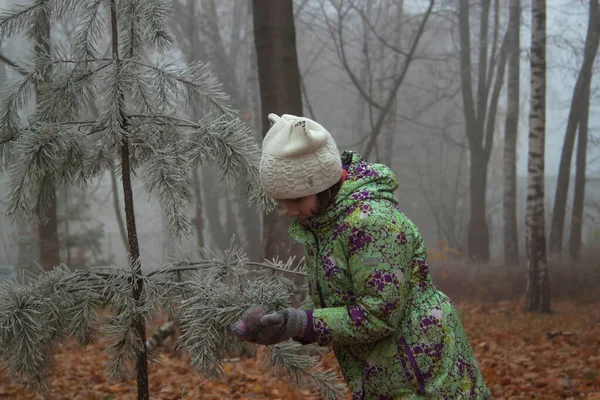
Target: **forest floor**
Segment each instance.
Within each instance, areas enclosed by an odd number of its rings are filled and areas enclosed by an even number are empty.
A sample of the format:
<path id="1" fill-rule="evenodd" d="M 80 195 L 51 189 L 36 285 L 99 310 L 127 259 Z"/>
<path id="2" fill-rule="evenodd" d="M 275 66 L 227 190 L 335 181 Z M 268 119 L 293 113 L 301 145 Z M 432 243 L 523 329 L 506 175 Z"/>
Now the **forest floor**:
<path id="1" fill-rule="evenodd" d="M 461 318 L 475 352 L 486 382 L 495 399 L 577 399 L 600 400 L 600 310 L 597 304 L 583 304 L 570 301 L 560 301 L 552 304 L 553 312 L 550 316 L 523 312 L 523 301 L 504 301 L 493 304 L 457 303 Z M 207 380 L 197 376 L 189 365 L 187 357 L 163 353 L 162 364 L 150 366 L 150 389 L 155 399 L 319 399 L 308 391 L 294 390 L 283 381 L 271 376 L 262 368 L 259 351 L 257 357 L 229 362 L 221 379 Z M 0 399 L 93 399 L 103 400 L 136 398 L 134 381 L 107 382 L 104 373 L 107 357 L 100 342 L 85 348 L 73 342 L 67 342 L 59 347 L 50 376 L 51 385 L 48 394 L 35 396 L 6 374 L 0 374 Z M 330 354 L 323 358 L 324 366 L 338 370 L 334 355 Z"/>

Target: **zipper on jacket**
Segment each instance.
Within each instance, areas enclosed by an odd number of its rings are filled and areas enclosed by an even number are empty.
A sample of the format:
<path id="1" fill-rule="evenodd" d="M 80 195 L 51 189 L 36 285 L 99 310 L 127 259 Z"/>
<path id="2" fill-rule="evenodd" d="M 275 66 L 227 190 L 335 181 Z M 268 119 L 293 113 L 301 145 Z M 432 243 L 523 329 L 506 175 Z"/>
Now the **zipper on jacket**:
<path id="1" fill-rule="evenodd" d="M 311 231 L 312 234 L 315 240 L 316 246 L 315 263 L 316 269 L 315 267 L 316 277 L 316 283 L 321 305 L 321 308 L 326 308 L 324 298 L 323 296 L 319 278 L 318 273 L 320 267 L 319 258 L 319 244 L 317 236 L 314 232 Z"/>
<path id="2" fill-rule="evenodd" d="M 409 346 L 404 337 L 402 337 L 403 346 L 408 357 L 411 365 L 414 371 L 416 378 L 418 382 L 419 386 L 417 393 L 419 395 L 424 395 L 425 382 L 422 374 L 417 363 L 413 353 Z"/>

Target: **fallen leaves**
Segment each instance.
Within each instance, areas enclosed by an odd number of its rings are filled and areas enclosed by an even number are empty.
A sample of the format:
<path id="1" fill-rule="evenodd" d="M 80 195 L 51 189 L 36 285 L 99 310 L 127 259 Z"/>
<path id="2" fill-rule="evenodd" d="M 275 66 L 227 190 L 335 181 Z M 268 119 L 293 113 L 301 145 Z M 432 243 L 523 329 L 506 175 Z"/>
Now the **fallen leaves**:
<path id="1" fill-rule="evenodd" d="M 554 303 L 552 315 L 529 314 L 523 311 L 521 301 L 504 301 L 499 303 L 483 305 L 463 303 L 457 305 L 464 325 L 493 398 L 500 400 L 543 399 L 600 400 L 600 324 L 589 322 L 600 320 L 600 311 L 596 305 L 582 305 L 569 302 Z M 150 365 L 150 389 L 155 399 L 175 400 L 190 399 L 319 399 L 312 393 L 291 388 L 285 382 L 266 373 L 261 364 L 263 353 L 259 351 L 253 359 L 233 359 L 226 365 L 224 374 L 220 380 L 208 380 L 196 375 L 190 366 L 185 355 L 178 357 L 164 353 L 159 364 Z M 134 379 L 117 382 L 108 382 L 104 375 L 106 356 L 100 343 L 85 348 L 73 342 L 68 342 L 58 347 L 54 368 L 50 373 L 51 386 L 48 394 L 35 396 L 7 375 L 0 375 L 0 398 L 17 399 L 132 400 L 137 398 Z M 334 356 L 330 353 L 322 359 L 326 367 L 339 370 Z"/>
<path id="2" fill-rule="evenodd" d="M 590 318 L 597 318 L 600 314 L 596 306 L 562 302 L 553 304 L 553 315 L 541 315 L 524 312 L 521 301 L 504 302 L 485 306 L 465 304 L 459 305 L 461 318 L 473 347 L 488 386 L 493 393 L 495 399 L 586 399 L 600 396 L 600 365 L 598 358 L 600 351 L 600 327 L 588 324 Z"/>

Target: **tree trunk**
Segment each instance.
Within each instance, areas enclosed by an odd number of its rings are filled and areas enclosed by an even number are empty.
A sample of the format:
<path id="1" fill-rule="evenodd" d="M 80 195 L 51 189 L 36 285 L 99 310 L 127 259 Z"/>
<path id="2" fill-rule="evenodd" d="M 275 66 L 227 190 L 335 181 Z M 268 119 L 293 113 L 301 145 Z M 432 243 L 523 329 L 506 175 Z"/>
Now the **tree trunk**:
<path id="1" fill-rule="evenodd" d="M 581 248 L 582 230 L 584 205 L 586 178 L 588 131 L 589 110 L 590 100 L 590 82 L 587 82 L 586 89 L 581 110 L 582 114 L 579 123 L 578 145 L 576 159 L 576 170 L 574 194 L 570 233 L 569 252 L 570 258 L 575 261 L 578 261 Z"/>
<path id="2" fill-rule="evenodd" d="M 544 220 L 545 216 L 544 209 L 545 139 L 546 89 L 546 0 L 532 0 L 532 9 L 531 56 L 530 60 L 531 72 L 531 102 L 529 119 L 528 185 L 526 231 L 528 278 L 527 284 L 526 303 L 527 310 L 547 313 L 551 312 L 548 291 L 548 286 L 545 231 Z"/>
<path id="3" fill-rule="evenodd" d="M 511 0 L 509 16 L 508 65 L 507 92 L 507 111 L 505 129 L 504 152 L 504 200 L 503 204 L 504 224 L 504 261 L 507 266 L 519 266 L 519 256 L 517 222 L 517 197 L 516 160 L 520 98 L 520 23 L 521 9 L 520 0 Z"/>
<path id="4" fill-rule="evenodd" d="M 468 230 L 468 255 L 470 260 L 475 259 L 479 262 L 489 262 L 489 233 L 486 217 L 486 175 L 493 142 L 497 104 L 502 84 L 506 62 L 507 38 L 504 39 L 499 56 L 496 55 L 498 35 L 495 23 L 492 38 L 492 51 L 488 61 L 489 35 L 489 19 L 491 0 L 484 0 L 481 4 L 481 18 L 479 26 L 479 48 L 478 52 L 476 94 L 474 90 L 471 55 L 471 35 L 469 11 L 470 7 L 468 0 L 460 0 L 458 14 L 460 49 L 461 90 L 462 94 L 466 136 L 468 140 L 471 163 L 471 173 L 478 176 L 471 177 L 470 198 L 471 215 Z M 499 7 L 494 8 L 497 15 Z M 496 15 L 495 22 L 499 20 Z M 494 68 L 496 71 L 494 81 Z"/>
<path id="5" fill-rule="evenodd" d="M 471 150 L 470 169 L 470 219 L 468 227 L 468 254 L 469 260 L 476 262 L 482 261 L 486 263 L 489 259 L 489 235 L 486 215 L 487 161 L 480 155 Z"/>
<path id="6" fill-rule="evenodd" d="M 269 127 L 268 114 L 273 113 L 280 115 L 285 114 L 302 115 L 302 104 L 300 78 L 296 47 L 296 42 L 292 0 L 253 0 L 253 18 L 261 100 L 262 130 L 264 135 Z M 263 236 L 263 258 L 270 259 L 276 257 L 291 256 L 295 255 L 300 258 L 303 248 L 298 244 L 292 245 L 288 237 L 289 218 L 283 218 L 274 211 L 264 217 Z"/>
<path id="7" fill-rule="evenodd" d="M 113 206 L 117 223 L 119 229 L 119 233 L 123 243 L 126 252 L 129 252 L 127 234 L 120 207 L 119 202 L 119 198 L 118 194 L 119 190 L 116 173 L 115 166 L 111 163 L 110 173 L 111 177 L 111 185 L 113 197 Z"/>
<path id="8" fill-rule="evenodd" d="M 139 248 L 134 211 L 134 206 L 129 155 L 129 146 L 128 139 L 124 137 L 121 151 L 122 165 L 122 171 L 125 209 L 129 248 L 130 252 L 130 265 L 132 272 L 136 275 L 140 276 L 142 272 Z M 134 328 L 138 335 L 141 345 L 136 362 L 138 393 L 138 400 L 149 400 L 148 370 L 146 340 L 146 330 L 142 316 L 138 315 L 135 320 L 135 324 Z M 132 292 L 134 300 L 138 303 L 142 301 L 141 296 L 143 288 L 143 280 L 139 277 L 134 283 Z M 141 307 L 142 303 L 137 305 Z"/>
<path id="9" fill-rule="evenodd" d="M 592 70 L 600 42 L 600 16 L 598 0 L 590 0 L 589 18 L 584 53 L 584 59 L 575 86 L 562 150 L 555 196 L 551 229 L 550 234 L 550 254 L 558 253 L 562 251 L 566 206 L 569 189 L 570 172 L 573 148 L 578 125 L 582 113 L 586 81 L 591 80 Z"/>
<path id="10" fill-rule="evenodd" d="M 129 140 L 127 136 L 123 134 L 121 149 L 121 169 L 125 214 L 128 237 L 130 267 L 133 276 L 142 276 L 142 270 L 134 210 L 134 205 L 131 175 Z M 136 362 L 136 373 L 138 400 L 149 400 L 148 364 L 146 342 L 146 328 L 142 316 L 138 312 L 132 327 L 138 335 L 139 345 Z M 117 11 L 116 0 L 110 0 L 110 14 L 113 58 L 118 62 L 119 58 L 119 46 L 117 20 Z M 138 308 L 141 309 L 143 305 L 143 300 L 141 296 L 143 288 L 143 278 L 136 278 L 132 283 L 132 296 Z M 123 111 L 120 111 L 120 123 L 123 132 L 127 132 L 127 122 Z M 121 91 L 119 95 L 119 103 L 117 109 L 124 110 L 124 95 Z"/>
<path id="11" fill-rule="evenodd" d="M 47 216 L 47 220 L 40 220 L 38 225 L 39 257 L 41 267 L 45 270 L 49 270 L 56 266 L 60 265 L 60 251 L 58 227 L 56 189 L 53 182 L 48 182 L 48 193 L 52 193 L 48 201 Z M 49 15 L 43 15 L 44 22 L 39 26 L 43 27 L 38 31 L 39 35 L 36 39 L 35 50 L 37 54 L 48 54 L 50 51 L 50 45 L 49 41 L 50 35 L 50 20 Z M 43 91 L 44 82 L 42 82 L 41 87 L 37 86 L 36 90 L 38 98 Z"/>

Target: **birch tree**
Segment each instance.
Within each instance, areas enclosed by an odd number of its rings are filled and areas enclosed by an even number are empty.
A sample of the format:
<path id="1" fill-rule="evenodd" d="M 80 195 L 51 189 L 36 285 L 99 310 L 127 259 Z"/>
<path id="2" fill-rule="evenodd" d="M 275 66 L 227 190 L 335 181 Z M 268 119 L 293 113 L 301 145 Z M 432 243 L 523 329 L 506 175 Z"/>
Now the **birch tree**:
<path id="1" fill-rule="evenodd" d="M 545 220 L 544 201 L 545 153 L 546 87 L 546 0 L 532 0 L 532 22 L 530 67 L 531 71 L 531 101 L 529 117 L 528 185 L 527 200 L 526 233 L 527 263 L 528 273 L 526 297 L 526 307 L 528 311 L 550 312 L 550 303 L 548 291 L 548 269 L 546 255 Z"/>

